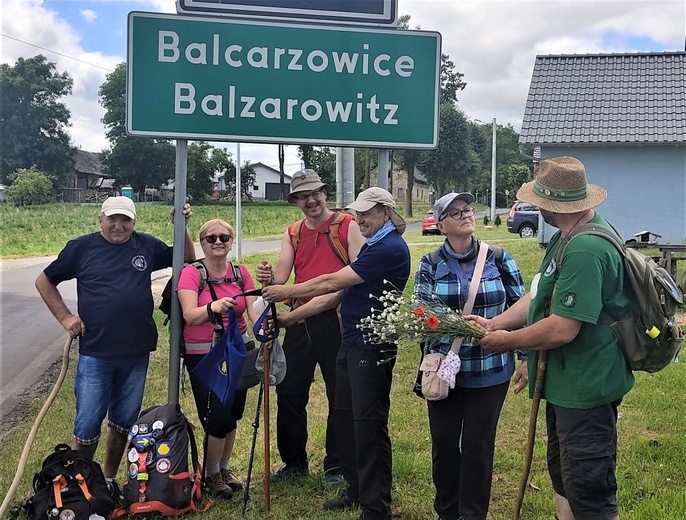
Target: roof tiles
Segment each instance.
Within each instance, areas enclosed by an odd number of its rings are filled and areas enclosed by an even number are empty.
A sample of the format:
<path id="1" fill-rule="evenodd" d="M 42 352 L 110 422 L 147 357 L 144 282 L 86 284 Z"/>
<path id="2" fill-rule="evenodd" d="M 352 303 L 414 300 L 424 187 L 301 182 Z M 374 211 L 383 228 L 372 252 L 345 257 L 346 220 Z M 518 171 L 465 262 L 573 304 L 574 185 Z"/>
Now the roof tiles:
<path id="1" fill-rule="evenodd" d="M 533 72 L 520 135 L 520 144 L 640 143 L 686 143 L 686 51 L 673 52 L 613 54 L 537 56 Z"/>

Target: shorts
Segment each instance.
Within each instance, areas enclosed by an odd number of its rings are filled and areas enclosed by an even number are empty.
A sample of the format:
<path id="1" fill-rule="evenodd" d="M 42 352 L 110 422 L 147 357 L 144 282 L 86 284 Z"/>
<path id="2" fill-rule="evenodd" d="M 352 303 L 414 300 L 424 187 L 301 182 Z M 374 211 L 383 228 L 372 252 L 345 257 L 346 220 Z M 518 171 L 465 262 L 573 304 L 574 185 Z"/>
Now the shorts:
<path id="1" fill-rule="evenodd" d="M 108 426 L 125 435 L 138 417 L 142 404 L 149 359 L 149 353 L 135 356 L 128 355 L 124 356 L 99 357 L 80 355 L 76 371 L 74 387 L 76 399 L 76 412 L 73 435 L 78 444 L 89 445 L 97 442 L 101 434 L 102 422 L 107 415 Z"/>
<path id="2" fill-rule="evenodd" d="M 619 514 L 616 497 L 617 485 L 615 475 L 617 444 L 617 408 L 620 401 L 588 409 L 574 409 L 557 406 L 547 403 L 546 414 L 548 441 L 548 467 L 555 492 L 567 499 L 576 520 L 597 520 L 611 518 Z"/>

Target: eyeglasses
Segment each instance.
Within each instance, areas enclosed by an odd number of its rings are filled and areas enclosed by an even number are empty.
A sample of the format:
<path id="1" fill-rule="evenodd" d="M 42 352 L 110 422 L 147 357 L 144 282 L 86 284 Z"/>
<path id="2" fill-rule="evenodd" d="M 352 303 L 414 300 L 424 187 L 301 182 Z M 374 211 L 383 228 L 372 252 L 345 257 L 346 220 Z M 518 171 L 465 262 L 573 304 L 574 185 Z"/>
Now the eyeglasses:
<path id="1" fill-rule="evenodd" d="M 311 197 L 317 199 L 322 195 L 323 191 L 322 189 L 318 189 L 308 194 L 298 195 L 296 197 L 297 200 L 303 202 L 308 201 Z"/>
<path id="2" fill-rule="evenodd" d="M 219 239 L 221 243 L 226 243 L 230 241 L 233 237 L 231 235 L 225 234 L 215 235 L 211 234 L 213 235 L 208 235 L 203 238 L 209 243 L 212 244 L 216 243 L 217 239 Z"/>
<path id="3" fill-rule="evenodd" d="M 445 220 L 448 216 L 449 217 L 455 220 L 460 220 L 464 218 L 469 217 L 474 215 L 474 207 L 469 206 L 461 210 L 454 210 L 446 214 L 441 220 Z"/>

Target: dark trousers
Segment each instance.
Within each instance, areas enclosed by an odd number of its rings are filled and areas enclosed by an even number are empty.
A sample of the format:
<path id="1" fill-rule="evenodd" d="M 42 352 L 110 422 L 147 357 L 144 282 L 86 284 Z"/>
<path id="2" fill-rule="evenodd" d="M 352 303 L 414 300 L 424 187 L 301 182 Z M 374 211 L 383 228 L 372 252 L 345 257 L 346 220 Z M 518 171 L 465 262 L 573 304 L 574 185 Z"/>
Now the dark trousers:
<path id="1" fill-rule="evenodd" d="M 335 420 L 342 472 L 348 484 L 348 495 L 359 500 L 365 519 L 391 519 L 392 451 L 388 428 L 392 374 L 397 349 L 391 346 L 383 347 L 378 350 L 368 350 L 342 345 L 337 359 L 336 370 L 337 381 L 335 403 Z"/>
<path id="2" fill-rule="evenodd" d="M 488 512 L 491 490 L 496 430 L 499 418 L 509 385 L 509 381 L 495 386 L 480 388 L 454 388 L 443 401 L 427 401 L 429 422 L 432 441 L 432 471 L 436 495 L 433 507 L 442 519 L 457 520 L 461 516 L 466 520 L 485 520 Z"/>
<path id="3" fill-rule="evenodd" d="M 307 319 L 304 323 L 298 323 L 291 326 L 286 330 L 283 345 L 287 365 L 286 376 L 276 388 L 277 396 L 277 444 L 283 463 L 307 467 L 308 459 L 306 448 L 308 438 L 307 419 L 307 404 L 316 366 L 319 365 L 325 384 L 328 403 L 328 411 L 326 435 L 326 455 L 324 459 L 324 471 L 340 467 L 333 423 L 333 405 L 336 377 L 335 370 L 336 357 L 340 346 L 341 335 L 339 320 L 335 310 L 329 310 Z"/>

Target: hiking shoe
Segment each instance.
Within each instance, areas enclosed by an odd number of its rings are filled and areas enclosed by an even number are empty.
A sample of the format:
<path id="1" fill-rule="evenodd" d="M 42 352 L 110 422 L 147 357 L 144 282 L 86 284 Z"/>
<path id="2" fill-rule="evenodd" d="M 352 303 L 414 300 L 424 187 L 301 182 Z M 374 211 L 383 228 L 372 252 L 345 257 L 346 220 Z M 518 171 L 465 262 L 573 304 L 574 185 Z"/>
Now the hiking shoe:
<path id="1" fill-rule="evenodd" d="M 309 471 L 307 467 L 291 464 L 286 464 L 274 474 L 270 475 L 270 483 L 279 483 L 295 479 L 300 477 L 304 477 L 309 475 Z"/>
<path id="2" fill-rule="evenodd" d="M 343 476 L 340 472 L 339 468 L 332 468 L 332 469 L 325 471 L 322 476 L 322 482 L 325 486 L 330 487 L 336 487 L 343 484 L 345 480 Z"/>
<path id="3" fill-rule="evenodd" d="M 337 511 L 344 510 L 353 509 L 359 506 L 359 500 L 354 499 L 346 493 L 339 498 L 327 500 L 324 504 L 323 509 L 327 511 Z"/>
<path id="4" fill-rule="evenodd" d="M 221 469 L 220 473 L 226 485 L 230 487 L 232 491 L 236 492 L 242 490 L 243 486 L 240 480 L 239 480 L 231 469 Z"/>
<path id="5" fill-rule="evenodd" d="M 112 479 L 113 480 L 106 480 L 107 489 L 110 497 L 113 500 L 115 508 L 120 507 L 124 505 L 124 500 L 123 493 L 121 489 L 116 480 Z"/>
<path id="6" fill-rule="evenodd" d="M 225 482 L 221 473 L 216 474 L 207 477 L 205 485 L 205 490 L 207 494 L 218 498 L 229 499 L 233 497 L 234 492 Z"/>

